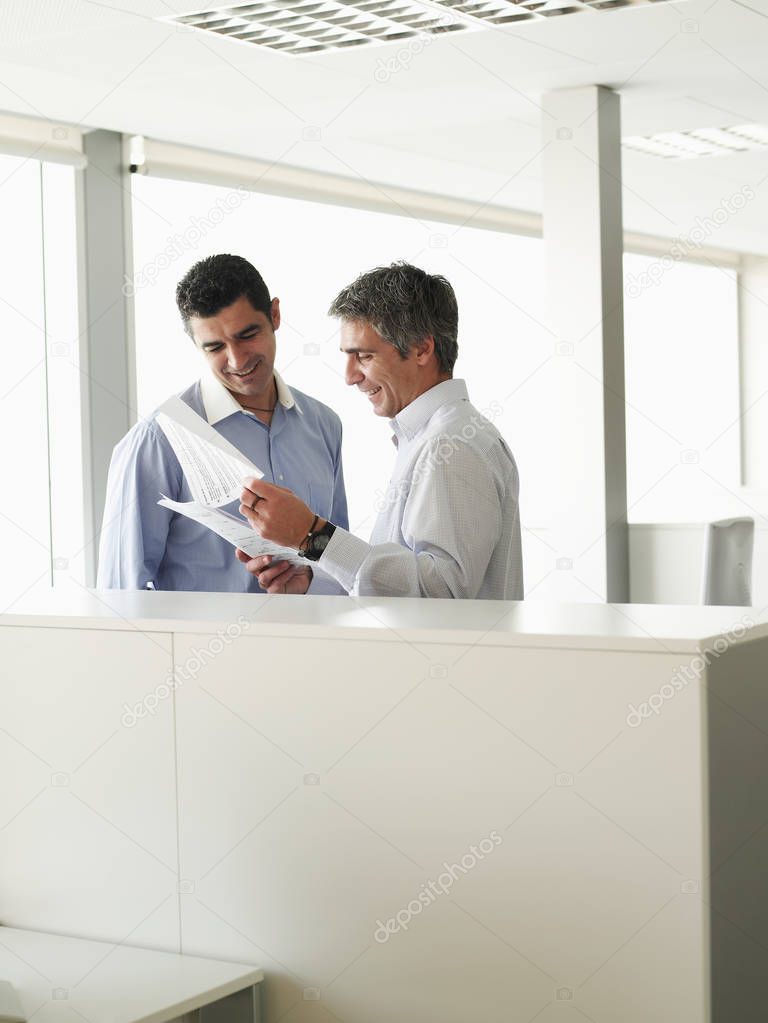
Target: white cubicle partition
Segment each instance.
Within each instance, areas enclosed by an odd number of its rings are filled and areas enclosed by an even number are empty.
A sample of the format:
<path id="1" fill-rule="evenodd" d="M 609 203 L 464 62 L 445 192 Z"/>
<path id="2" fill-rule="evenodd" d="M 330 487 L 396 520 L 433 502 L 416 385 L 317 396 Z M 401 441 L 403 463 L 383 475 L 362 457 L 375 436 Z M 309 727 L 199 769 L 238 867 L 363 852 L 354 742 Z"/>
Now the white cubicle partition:
<path id="1" fill-rule="evenodd" d="M 768 621 L 750 623 L 750 609 L 525 604 L 113 593 L 84 597 L 78 606 L 37 605 L 3 617 L 0 750 L 7 765 L 0 812 L 0 920 L 4 923 L 254 963 L 266 971 L 265 1016 L 268 1023 L 463 1023 L 474 1021 L 637 1023 L 743 1023 L 764 1018 L 758 996 L 768 963 L 768 889 L 763 868 L 768 817 L 768 704 L 764 682 Z"/>
<path id="2" fill-rule="evenodd" d="M 684 604 L 700 604 L 701 600 L 705 551 L 706 524 L 666 523 L 629 525 L 631 601 L 639 603 Z M 768 563 L 768 530 L 756 516 L 752 580 L 752 601 L 757 608 L 768 606 L 768 572 L 764 571 Z"/>
<path id="3" fill-rule="evenodd" d="M 5 616 L 0 634 L 0 747 L 2 751 L 0 798 L 0 885 L 0 923 L 89 937 L 114 939 L 179 952 L 178 907 L 174 892 L 177 870 L 173 709 L 167 700 L 138 731 L 121 727 L 119 707 L 138 700 L 168 673 L 172 660 L 172 634 L 111 627 L 80 629 L 62 615 L 56 628 L 14 627 Z"/>

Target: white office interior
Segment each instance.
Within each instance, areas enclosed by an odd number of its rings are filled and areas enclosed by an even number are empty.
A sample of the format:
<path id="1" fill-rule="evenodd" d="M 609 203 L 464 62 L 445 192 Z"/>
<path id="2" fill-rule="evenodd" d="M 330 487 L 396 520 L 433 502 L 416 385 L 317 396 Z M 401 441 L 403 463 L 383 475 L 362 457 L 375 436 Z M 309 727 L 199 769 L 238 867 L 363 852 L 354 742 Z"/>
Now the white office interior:
<path id="1" fill-rule="evenodd" d="M 765 1019 L 761 982 L 768 966 L 767 842 L 768 465 L 762 441 L 768 430 L 768 9 L 761 0 L 267 0 L 198 9 L 173 0 L 6 0 L 0 11 L 0 315 L 3 333 L 0 625 L 0 1020 L 130 1023 L 261 1020 L 267 1023 L 648 1023 L 730 1023 Z M 402 259 L 451 280 L 460 309 L 458 377 L 507 441 L 519 465 L 525 599 L 521 602 L 96 590 L 98 543 L 111 450 L 131 427 L 200 375 L 200 358 L 177 316 L 174 287 L 195 261 L 220 251 L 243 255 L 259 268 L 282 309 L 275 364 L 288 383 L 332 406 L 342 418 L 351 532 L 367 538 L 382 502 L 393 454 L 389 430 L 347 385 L 329 300 L 362 270 Z"/>

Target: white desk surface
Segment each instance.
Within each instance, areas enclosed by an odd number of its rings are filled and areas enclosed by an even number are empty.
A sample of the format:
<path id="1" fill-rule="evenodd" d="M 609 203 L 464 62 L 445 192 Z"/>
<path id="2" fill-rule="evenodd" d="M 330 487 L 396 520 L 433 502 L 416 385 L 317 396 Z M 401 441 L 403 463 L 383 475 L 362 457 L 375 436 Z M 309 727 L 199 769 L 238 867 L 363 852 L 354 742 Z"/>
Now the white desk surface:
<path id="1" fill-rule="evenodd" d="M 216 632 L 237 621 L 241 614 L 249 620 L 247 635 L 360 639 L 437 643 L 479 643 L 492 646 L 530 646 L 678 652 L 695 652 L 743 622 L 753 622 L 746 639 L 768 637 L 768 609 L 656 605 L 552 604 L 541 602 L 518 602 L 381 598 L 274 596 L 221 593 L 100 591 L 79 589 L 65 592 L 51 590 L 18 600 L 0 616 L 0 626 L 27 626 L 122 630 L 149 632 Z"/>
<path id="2" fill-rule="evenodd" d="M 0 927 L 0 976 L 14 986 L 28 1018 L 34 1017 L 35 1023 L 80 1019 L 93 1023 L 163 1023 L 264 980 L 262 971 L 250 966 L 31 931 Z"/>

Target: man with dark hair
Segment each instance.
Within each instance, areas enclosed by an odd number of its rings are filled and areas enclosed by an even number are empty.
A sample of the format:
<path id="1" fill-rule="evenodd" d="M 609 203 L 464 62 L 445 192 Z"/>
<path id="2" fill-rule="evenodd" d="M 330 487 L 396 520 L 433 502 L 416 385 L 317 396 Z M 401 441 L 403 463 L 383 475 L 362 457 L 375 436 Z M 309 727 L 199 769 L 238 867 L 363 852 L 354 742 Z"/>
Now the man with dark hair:
<path id="1" fill-rule="evenodd" d="M 297 550 L 335 579 L 343 591 L 358 595 L 523 599 L 523 582 L 517 470 L 512 454 L 494 426 L 469 403 L 465 382 L 451 378 L 457 356 L 458 310 L 454 292 L 447 280 L 404 263 L 373 269 L 342 290 L 331 305 L 330 314 L 341 319 L 341 349 L 347 359 L 346 382 L 365 395 L 375 414 L 389 419 L 397 452 L 394 471 L 369 543 L 350 534 L 346 529 L 284 488 L 253 479 L 247 479 L 240 510 L 261 536 Z M 240 550 L 237 554 L 268 591 L 306 592 L 306 576 L 286 562 L 271 563 L 269 558 L 251 559 Z"/>
<path id="2" fill-rule="evenodd" d="M 335 413 L 315 399 L 289 388 L 275 370 L 276 332 L 280 325 L 280 303 L 269 291 L 259 272 L 241 256 L 215 255 L 196 263 L 178 284 L 176 296 L 184 327 L 208 365 L 201 378 L 178 396 L 264 472 L 266 480 L 284 483 L 330 520 L 348 523 L 341 457 L 341 422 Z M 230 544 L 203 526 L 156 504 L 161 494 L 179 502 L 193 499 L 175 454 L 153 416 L 135 425 L 115 449 L 110 468 L 100 548 L 98 584 L 100 588 L 260 592 L 258 580 L 239 563 Z M 328 580 L 314 579 L 311 592 L 329 592 Z M 305 589 L 313 575 L 308 568 L 304 578 Z"/>

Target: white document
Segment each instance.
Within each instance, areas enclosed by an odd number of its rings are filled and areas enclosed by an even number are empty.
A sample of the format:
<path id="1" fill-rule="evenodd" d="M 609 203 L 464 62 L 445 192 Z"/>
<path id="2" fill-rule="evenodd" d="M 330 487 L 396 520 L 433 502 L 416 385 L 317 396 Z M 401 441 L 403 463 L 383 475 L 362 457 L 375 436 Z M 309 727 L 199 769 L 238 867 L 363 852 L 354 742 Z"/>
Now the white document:
<path id="1" fill-rule="evenodd" d="M 285 560 L 299 566 L 306 567 L 306 563 L 295 550 L 284 548 L 262 538 L 245 522 L 218 508 L 212 507 L 194 502 L 177 502 L 163 496 L 158 504 L 202 524 L 230 543 L 233 547 L 240 548 L 253 557 L 264 555 L 271 555 L 275 561 Z"/>
<path id="2" fill-rule="evenodd" d="M 242 479 L 246 476 L 263 477 L 263 472 L 249 461 L 243 454 L 178 397 L 173 397 L 163 404 L 157 414 L 157 422 L 174 450 L 196 503 L 211 507 L 220 507 L 239 499 L 242 489 Z"/>
<path id="3" fill-rule="evenodd" d="M 276 560 L 286 560 L 303 568 L 305 564 L 295 550 L 284 548 L 262 538 L 245 521 L 222 510 L 221 506 L 239 500 L 244 476 L 263 477 L 263 472 L 246 458 L 243 454 L 177 396 L 166 401 L 157 413 L 157 421 L 175 452 L 194 498 L 192 502 L 178 502 L 161 495 L 160 505 L 204 525 L 231 544 L 252 556 L 270 555 Z"/>

